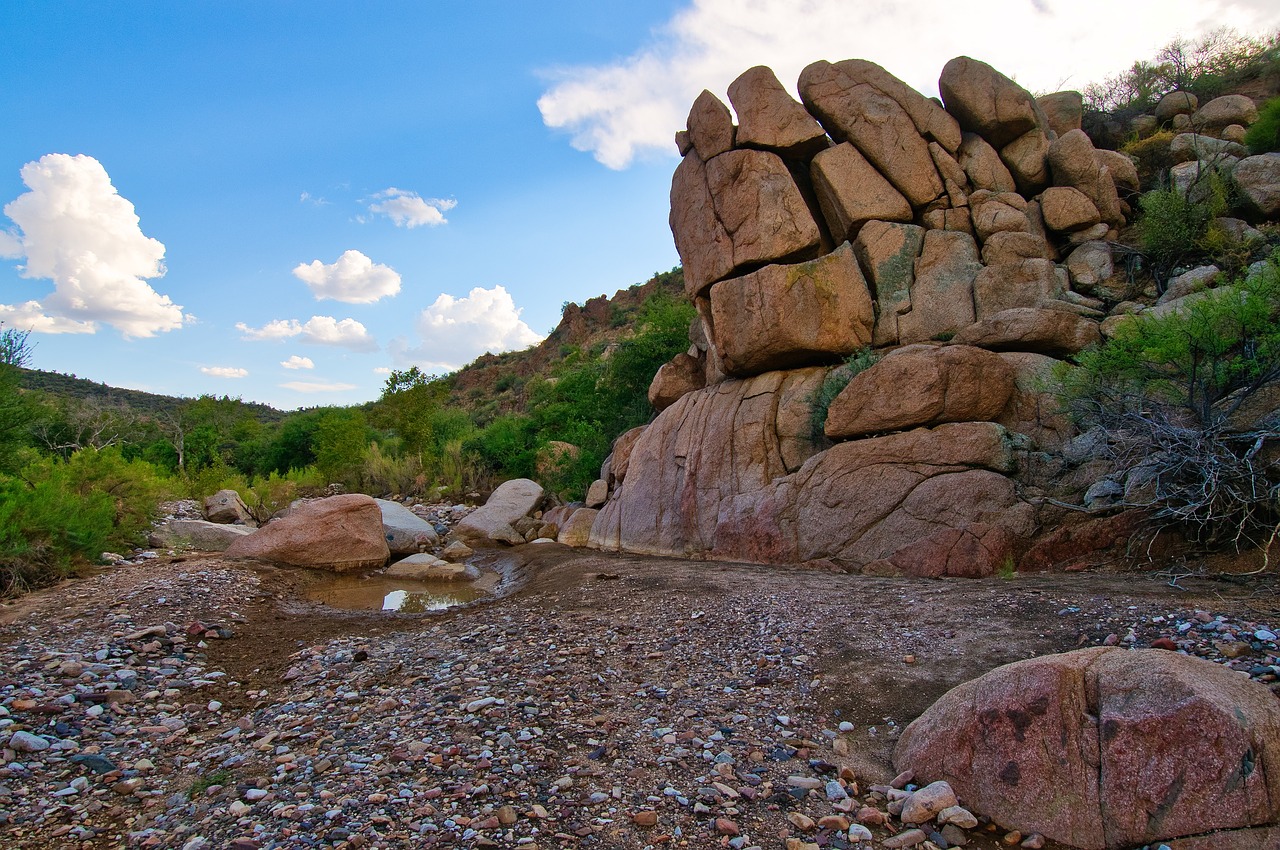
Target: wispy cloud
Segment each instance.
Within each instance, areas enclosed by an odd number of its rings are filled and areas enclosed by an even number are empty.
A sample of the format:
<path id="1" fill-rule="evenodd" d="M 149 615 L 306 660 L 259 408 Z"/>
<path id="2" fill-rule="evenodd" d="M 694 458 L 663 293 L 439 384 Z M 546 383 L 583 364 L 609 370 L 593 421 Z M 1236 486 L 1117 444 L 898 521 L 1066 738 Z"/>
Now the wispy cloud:
<path id="1" fill-rule="evenodd" d="M 199 368 L 203 374 L 223 378 L 242 378 L 247 377 L 249 373 L 246 369 L 237 367 L 215 366 L 211 367 L 203 366 Z"/>
<path id="2" fill-rule="evenodd" d="M 303 393 L 322 393 L 347 391 L 357 389 L 357 385 L 337 382 L 316 382 L 294 381 L 280 384 L 280 387 Z"/>
<path id="3" fill-rule="evenodd" d="M 305 343 L 341 347 L 356 351 L 377 351 L 378 345 L 363 324 L 351 318 L 339 320 L 329 316 L 314 316 L 304 323 L 291 319 L 274 320 L 259 328 L 253 328 L 242 322 L 234 325 L 242 334 L 243 339 L 252 341 L 279 340 L 296 338 Z"/>
<path id="4" fill-rule="evenodd" d="M 183 327 L 183 309 L 145 282 L 165 275 L 163 243 L 142 233 L 134 205 L 118 193 L 101 162 L 86 155 L 49 154 L 22 167 L 20 174 L 29 191 L 4 206 L 4 211 L 18 229 L 6 231 L 0 241 L 0 256 L 26 261 L 19 267 L 22 277 L 52 280 L 55 291 L 38 301 L 30 301 L 18 307 L 6 305 L 0 308 L 12 317 L 25 316 L 24 327 L 50 333 L 93 333 L 100 322 L 118 329 L 127 338 L 149 336 Z"/>
<path id="5" fill-rule="evenodd" d="M 453 199 L 423 198 L 418 193 L 392 187 L 374 195 L 368 209 L 371 213 L 385 215 L 398 227 L 413 228 L 421 226 L 438 226 L 447 223 L 444 213 L 454 208 L 458 202 Z"/>
<path id="6" fill-rule="evenodd" d="M 293 275 L 306 284 L 317 300 L 330 299 L 347 303 L 372 303 L 382 298 L 395 295 L 401 289 L 401 276 L 389 266 L 375 263 L 368 257 L 358 250 L 346 250 L 333 264 L 325 264 L 318 260 L 300 264 L 292 270 Z"/>

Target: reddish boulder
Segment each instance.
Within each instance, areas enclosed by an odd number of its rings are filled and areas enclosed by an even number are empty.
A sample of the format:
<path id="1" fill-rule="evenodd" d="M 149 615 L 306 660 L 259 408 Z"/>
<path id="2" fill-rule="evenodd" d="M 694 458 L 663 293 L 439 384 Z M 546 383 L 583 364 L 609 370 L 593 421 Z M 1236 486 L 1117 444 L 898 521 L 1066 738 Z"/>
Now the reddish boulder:
<path id="1" fill-rule="evenodd" d="M 820 241 L 820 231 L 793 177 L 779 156 L 765 151 L 735 150 L 716 157 L 707 164 L 707 184 L 713 200 L 716 216 L 729 235 L 732 246 L 733 268 L 794 259 L 805 259 L 817 252 Z"/>
<path id="2" fill-rule="evenodd" d="M 939 424 L 946 422 L 988 421 L 1000 414 L 1007 404 L 1013 389 L 1013 372 L 997 354 L 968 346 L 946 346 L 913 345 L 895 350 L 854 378 L 830 405 L 825 426 L 827 437 L 839 440 L 871 434 Z"/>
<path id="3" fill-rule="evenodd" d="M 939 80 L 939 89 L 948 112 L 956 118 L 963 129 L 980 135 L 996 148 L 1001 148 L 1038 126 L 1036 106 L 1031 95 L 1019 85 L 987 64 L 961 55 L 949 61 L 944 67 Z"/>
<path id="4" fill-rule="evenodd" d="M 875 63 L 860 59 L 848 59 L 833 64 L 855 84 L 867 84 L 897 102 L 909 116 L 919 134 L 927 140 L 937 143 L 949 153 L 955 154 L 961 142 L 961 132 L 958 122 L 935 101 L 924 96 Z"/>
<path id="5" fill-rule="evenodd" d="M 1037 103 L 1048 121 L 1048 129 L 1058 135 L 1081 128 L 1083 113 L 1083 99 L 1081 93 L 1076 91 L 1061 91 L 1036 98 Z"/>
<path id="6" fill-rule="evenodd" d="M 1280 823 L 1280 705 L 1266 688 L 1212 662 L 1167 651 L 1101 647 L 1015 662 L 953 689 L 904 730 L 895 750 L 894 765 L 923 779 L 947 781 L 967 807 L 1006 828 L 1032 832 L 1082 850 L 1124 848 L 1221 829 L 1236 829 Z"/>
<path id="7" fill-rule="evenodd" d="M 710 291 L 717 346 L 726 373 L 737 377 L 831 361 L 870 344 L 875 317 L 871 297 L 850 245 L 846 243 L 832 253 L 818 259 L 794 265 L 770 265 L 745 276 L 719 282 Z"/>
<path id="8" fill-rule="evenodd" d="M 1028 351 L 1060 356 L 1074 354 L 1090 346 L 1101 342 L 1101 333 L 1097 322 L 1068 311 L 1035 307 L 1017 307 L 992 314 L 956 333 L 953 341 L 958 344 L 975 346 L 995 351 Z"/>
<path id="9" fill-rule="evenodd" d="M 288 515 L 268 523 L 252 535 L 237 539 L 224 552 L 229 557 L 256 558 L 282 564 L 341 572 L 382 567 L 390 557 L 390 551 L 384 534 L 382 513 L 375 499 L 363 494 L 347 494 L 303 503 L 290 511 Z"/>
<path id="10" fill-rule="evenodd" d="M 1049 146 L 1048 157 L 1055 185 L 1073 187 L 1088 197 L 1100 214 L 1101 220 L 1113 226 L 1123 226 L 1124 220 L 1115 183 L 1107 169 L 1100 165 L 1093 145 L 1088 136 L 1080 129 L 1062 135 Z"/>
<path id="11" fill-rule="evenodd" d="M 723 102 L 708 90 L 703 90 L 695 100 L 692 106 L 687 121 L 688 137 L 702 162 L 710 161 L 713 157 L 732 149 L 734 142 L 734 128 L 731 114 Z"/>
<path id="12" fill-rule="evenodd" d="M 975 189 L 983 189 L 994 192 L 1014 192 L 1017 188 L 1014 178 L 1000 158 L 999 152 L 980 136 L 975 133 L 963 133 L 963 140 L 957 153 L 957 161 L 964 171 Z"/>
<path id="13" fill-rule="evenodd" d="M 910 204 L 850 143 L 844 143 L 822 151 L 811 162 L 811 177 L 823 216 L 834 239 L 841 241 L 854 239 L 864 224 L 873 220 L 910 222 L 913 216 Z"/>
<path id="14" fill-rule="evenodd" d="M 741 74 L 728 88 L 728 95 L 739 120 L 736 142 L 740 147 L 759 148 L 772 151 L 789 158 L 807 159 L 830 145 L 825 130 L 786 90 L 769 67 L 757 65 Z"/>
<path id="15" fill-rule="evenodd" d="M 701 360 L 683 352 L 659 368 L 650 385 L 648 392 L 648 400 L 655 410 L 661 411 L 673 403 L 683 394 L 702 388 L 705 384 L 705 365 Z"/>
<path id="16" fill-rule="evenodd" d="M 669 223 L 684 272 L 686 296 L 693 299 L 712 283 L 730 274 L 733 267 L 733 244 L 730 236 L 717 216 L 711 194 L 707 184 L 706 166 L 695 151 L 690 151 L 683 158 L 673 175 L 670 196 Z"/>
<path id="17" fill-rule="evenodd" d="M 868 83 L 857 83 L 837 66 L 820 60 L 804 68 L 799 79 L 799 89 L 803 102 L 837 141 L 849 141 L 901 192 L 914 207 L 922 207 L 942 195 L 944 187 L 929 154 L 927 141 L 920 135 L 907 112 L 895 100 Z"/>
<path id="18" fill-rule="evenodd" d="M 892 345 L 898 343 L 898 315 L 910 309 L 910 291 L 914 278 L 914 264 L 922 249 L 925 230 L 917 225 L 892 222 L 872 221 L 863 226 L 852 246 L 877 300 L 877 317 L 873 337 L 873 346 Z"/>
<path id="19" fill-rule="evenodd" d="M 925 235 L 922 253 L 915 262 L 914 275 L 910 296 L 910 310 L 898 316 L 897 322 L 900 341 L 905 344 L 943 338 L 973 323 L 975 318 L 973 300 L 973 283 L 981 267 L 977 247 L 972 236 L 955 231 L 929 230 Z"/>

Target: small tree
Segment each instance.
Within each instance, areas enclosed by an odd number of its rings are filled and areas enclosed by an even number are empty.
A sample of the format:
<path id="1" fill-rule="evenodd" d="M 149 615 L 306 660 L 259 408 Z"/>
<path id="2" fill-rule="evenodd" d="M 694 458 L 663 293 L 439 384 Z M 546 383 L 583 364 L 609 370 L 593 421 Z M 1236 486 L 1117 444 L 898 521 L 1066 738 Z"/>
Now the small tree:
<path id="1" fill-rule="evenodd" d="M 1240 410 L 1263 390 L 1280 382 L 1280 251 L 1262 271 L 1237 284 L 1208 293 L 1178 311 L 1151 317 L 1138 316 L 1119 328 L 1111 341 L 1080 354 L 1077 367 L 1060 370 L 1059 376 L 1067 408 L 1081 426 L 1100 426 L 1107 432 L 1114 460 L 1123 472 L 1145 467 L 1154 482 L 1158 517 L 1180 525 L 1203 543 L 1240 542 L 1277 521 L 1280 469 L 1265 448 L 1280 437 L 1280 416 L 1274 411 L 1239 422 Z"/>
<path id="2" fill-rule="evenodd" d="M 28 367 L 36 344 L 29 342 L 30 330 L 19 330 L 15 328 L 4 328 L 0 321 L 0 366 L 8 366 L 22 368 Z"/>

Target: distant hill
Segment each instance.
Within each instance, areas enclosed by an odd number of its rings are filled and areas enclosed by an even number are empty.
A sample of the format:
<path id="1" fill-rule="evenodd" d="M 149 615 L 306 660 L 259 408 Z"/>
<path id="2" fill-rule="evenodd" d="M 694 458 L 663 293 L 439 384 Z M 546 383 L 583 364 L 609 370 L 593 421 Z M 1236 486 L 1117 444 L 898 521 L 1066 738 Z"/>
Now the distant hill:
<path id="1" fill-rule="evenodd" d="M 106 406 L 123 406 L 137 413 L 152 417 L 161 417 L 172 412 L 191 399 L 113 387 L 103 383 L 55 372 L 32 369 L 21 369 L 21 387 L 25 390 L 37 391 L 56 397 L 83 400 L 92 399 Z M 262 423 L 271 423 L 282 421 L 288 414 L 265 404 L 250 402 L 243 402 L 244 409 L 249 411 Z"/>
<path id="2" fill-rule="evenodd" d="M 600 350 L 633 334 L 640 309 L 649 298 L 658 295 L 684 300 L 684 281 L 682 269 L 678 267 L 670 271 L 655 274 L 649 281 L 618 291 L 610 298 L 603 295 L 590 299 L 585 304 L 567 303 L 556 328 L 539 344 L 523 351 L 483 355 L 450 376 L 450 404 L 467 410 L 483 419 L 499 414 L 524 411 L 524 386 L 533 376 L 549 376 L 558 364 L 575 351 Z"/>
<path id="3" fill-rule="evenodd" d="M 656 274 L 648 281 L 616 292 L 611 299 L 602 295 L 588 300 L 585 304 L 566 303 L 558 326 L 539 344 L 523 351 L 483 355 L 447 378 L 451 388 L 449 403 L 485 418 L 498 413 L 524 412 L 523 386 L 534 376 L 549 376 L 560 362 L 573 351 L 601 349 L 632 334 L 640 307 L 653 295 L 661 294 L 678 299 L 683 299 L 683 271 L 679 268 Z M 106 384 L 51 371 L 22 369 L 21 388 L 63 398 L 92 399 L 106 406 L 123 406 L 146 417 L 164 417 L 192 399 L 113 387 Z M 280 422 L 290 414 L 265 404 L 243 401 L 244 408 L 265 424 Z"/>

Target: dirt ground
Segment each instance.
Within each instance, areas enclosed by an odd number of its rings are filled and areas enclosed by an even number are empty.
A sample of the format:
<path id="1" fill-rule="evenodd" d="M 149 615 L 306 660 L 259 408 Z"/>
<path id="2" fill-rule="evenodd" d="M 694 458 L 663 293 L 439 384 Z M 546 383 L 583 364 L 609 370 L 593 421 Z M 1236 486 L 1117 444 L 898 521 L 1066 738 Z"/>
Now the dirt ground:
<path id="1" fill-rule="evenodd" d="M 1006 662 L 1108 642 L 1145 646 L 1197 612 L 1248 622 L 1280 623 L 1275 581 L 1150 573 L 1042 575 L 983 580 L 878 578 L 764 566 L 608 555 L 548 545 L 481 553 L 476 562 L 506 576 L 509 595 L 443 613 L 416 615 L 338 610 L 306 599 L 325 574 L 194 556 L 108 570 L 27 597 L 0 609 L 0 659 L 56 659 L 153 621 L 226 620 L 234 637 L 202 642 L 202 669 L 219 671 L 181 711 L 189 715 L 216 699 L 220 721 L 186 718 L 184 753 L 197 752 L 232 718 L 247 717 L 263 729 L 282 707 L 319 693 L 343 695 L 340 663 L 334 684 L 297 677 L 305 659 L 343 648 L 389 664 L 378 680 L 365 684 L 353 673 L 352 693 L 371 683 L 369 699 L 412 695 L 436 705 L 456 699 L 444 690 L 489 687 L 526 673 L 525 691 L 543 690 L 558 713 L 540 721 L 550 737 L 563 736 L 563 747 L 543 746 L 547 775 L 579 770 L 613 792 L 612 815 L 591 819 L 575 808 L 579 830 L 543 831 L 536 846 L 650 847 L 671 841 L 690 847 L 733 846 L 699 817 L 663 799 L 664 789 L 705 783 L 705 765 L 639 735 L 627 741 L 623 731 L 666 724 L 681 744 L 732 724 L 753 756 L 785 744 L 856 774 L 862 792 L 895 776 L 890 757 L 899 731 L 949 689 Z M 28 794 L 0 800 L 0 841 L 23 847 L 184 847 L 195 830 L 217 847 L 259 816 L 228 817 L 223 799 L 167 819 L 119 805 L 99 811 L 60 804 L 25 811 L 30 800 L 65 787 L 69 774 L 52 766 L 47 776 L 0 776 L 0 788 L 28 783 Z M 776 794 L 769 805 L 721 801 L 755 846 L 780 848 L 794 831 Z M 420 846 L 375 816 L 367 822 L 352 815 L 352 830 L 326 842 L 338 846 Z M 157 798 L 194 781 L 181 756 L 169 767 L 160 764 L 148 781 Z M 49 689 L 25 679 L 16 667 L 0 673 L 0 705 Z M 263 814 L 245 847 L 292 846 Z M 618 827 L 634 809 L 658 808 L 662 834 Z M 515 803 L 558 802 L 563 792 L 545 785 L 507 794 Z M 229 793 L 256 786 L 282 796 L 287 788 L 267 768 Z M 433 686 L 429 666 L 444 660 L 472 674 Z M 970 847 L 995 848 L 1005 834 L 993 826 L 973 832 Z M 601 742 L 602 768 L 582 761 L 573 741 Z M 757 773 L 769 783 L 798 771 L 795 760 L 774 769 L 763 758 Z M 479 834 L 435 846 L 510 846 Z M 377 733 L 392 739 L 410 734 L 402 721 Z M 802 800 L 815 819 L 831 808 Z M 118 612 L 104 628 L 100 614 Z M 320 788 L 308 783 L 294 797 Z"/>

